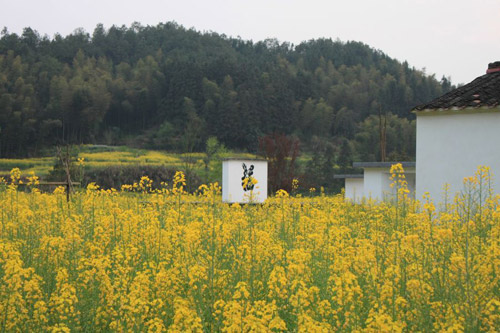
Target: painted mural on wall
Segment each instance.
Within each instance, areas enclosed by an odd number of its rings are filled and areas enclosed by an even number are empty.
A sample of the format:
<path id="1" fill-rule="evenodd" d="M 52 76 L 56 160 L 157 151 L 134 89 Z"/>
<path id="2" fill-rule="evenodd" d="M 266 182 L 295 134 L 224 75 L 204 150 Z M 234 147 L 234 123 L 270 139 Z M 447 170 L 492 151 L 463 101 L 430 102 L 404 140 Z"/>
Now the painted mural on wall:
<path id="1" fill-rule="evenodd" d="M 223 161 L 222 184 L 222 196 L 223 202 L 234 203 L 263 203 L 267 198 L 267 160 L 228 159 Z"/>
<path id="2" fill-rule="evenodd" d="M 243 177 L 241 178 L 242 182 L 241 184 L 245 192 L 250 191 L 252 191 L 257 183 L 257 181 L 253 176 L 254 165 L 252 163 L 248 169 L 246 163 L 242 163 L 243 173 Z"/>

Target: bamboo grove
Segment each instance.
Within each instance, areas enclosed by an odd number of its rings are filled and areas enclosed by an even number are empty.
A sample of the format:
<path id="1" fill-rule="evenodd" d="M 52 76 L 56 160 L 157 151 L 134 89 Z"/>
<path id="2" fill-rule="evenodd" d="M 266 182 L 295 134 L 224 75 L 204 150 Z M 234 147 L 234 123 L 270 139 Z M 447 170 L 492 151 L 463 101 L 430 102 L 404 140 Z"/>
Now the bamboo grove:
<path id="1" fill-rule="evenodd" d="M 73 194 L 69 203 L 60 187 L 50 194 L 39 191 L 36 176 L 30 176 L 27 184 L 19 184 L 19 173 L 17 169 L 0 186 L 0 330 L 5 331 L 65 331 L 236 332 L 320 332 L 343 331 L 361 332 L 414 331 L 494 331 L 500 327 L 500 213 L 499 198 L 489 191 L 490 174 L 487 168 L 479 168 L 475 176 L 464 180 L 464 190 L 452 200 L 447 193 L 441 205 L 434 205 L 429 197 L 419 203 L 409 199 L 401 169 L 397 166 L 392 169 L 394 195 L 391 201 L 379 203 L 369 201 L 359 204 L 347 203 L 341 195 L 300 197 L 280 191 L 263 205 L 222 204 L 218 185 L 201 186 L 195 195 L 184 192 L 185 177 L 178 172 L 172 184 L 162 184 L 162 188 L 152 189 L 148 177 L 117 190 L 101 190 L 94 184 Z"/>

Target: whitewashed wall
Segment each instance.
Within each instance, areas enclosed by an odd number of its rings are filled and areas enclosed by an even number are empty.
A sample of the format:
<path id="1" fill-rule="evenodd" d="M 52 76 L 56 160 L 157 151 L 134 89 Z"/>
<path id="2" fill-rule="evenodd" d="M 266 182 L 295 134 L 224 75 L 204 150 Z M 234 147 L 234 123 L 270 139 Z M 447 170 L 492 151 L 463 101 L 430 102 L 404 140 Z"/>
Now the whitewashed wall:
<path id="1" fill-rule="evenodd" d="M 420 200 L 425 192 L 429 192 L 435 202 L 443 201 L 442 190 L 444 183 L 450 184 L 451 193 L 461 192 L 464 177 L 472 176 L 479 165 L 489 166 L 496 177 L 494 184 L 494 191 L 500 194 L 500 108 L 495 112 L 484 112 L 480 113 L 476 110 L 472 110 L 473 114 L 462 111 L 451 114 L 442 114 L 438 112 L 428 113 L 417 113 L 416 174 L 416 198 Z"/>
<path id="2" fill-rule="evenodd" d="M 222 180 L 222 196 L 223 202 L 234 203 L 249 203 L 247 202 L 262 203 L 267 199 L 267 189 L 268 168 L 267 161 L 263 160 L 255 160 L 232 159 L 223 161 Z M 242 178 L 244 174 L 243 163 L 245 164 L 248 170 L 253 164 L 254 168 L 252 177 L 253 177 L 258 181 L 253 191 L 244 191 L 242 184 Z"/>
<path id="3" fill-rule="evenodd" d="M 379 200 L 383 200 L 383 188 L 386 182 L 385 179 L 388 176 L 385 174 L 388 170 L 387 169 L 371 168 L 364 168 L 364 197 Z"/>
<path id="4" fill-rule="evenodd" d="M 364 168 L 364 197 L 380 201 L 386 200 L 393 196 L 395 192 L 391 187 L 392 179 L 391 181 L 390 167 L 385 168 Z M 410 192 L 409 194 L 412 198 L 415 193 L 415 168 L 409 166 L 405 171 L 405 178 L 408 184 L 408 188 Z"/>
<path id="5" fill-rule="evenodd" d="M 345 198 L 354 202 L 360 202 L 362 199 L 364 195 L 364 182 L 363 178 L 345 178 Z"/>

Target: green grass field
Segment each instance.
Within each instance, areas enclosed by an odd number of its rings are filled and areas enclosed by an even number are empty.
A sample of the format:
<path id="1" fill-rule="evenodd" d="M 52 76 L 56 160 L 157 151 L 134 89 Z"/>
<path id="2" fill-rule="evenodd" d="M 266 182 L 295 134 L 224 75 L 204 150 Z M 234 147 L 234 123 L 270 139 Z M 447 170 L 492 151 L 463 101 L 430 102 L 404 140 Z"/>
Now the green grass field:
<path id="1" fill-rule="evenodd" d="M 75 147 L 78 151 L 78 157 L 84 158 L 86 168 L 99 168 L 120 165 L 126 166 L 133 165 L 161 165 L 179 170 L 185 170 L 188 163 L 197 172 L 201 173 L 204 169 L 203 159 L 205 155 L 204 153 L 193 153 L 185 154 L 160 151 L 137 149 L 124 146 L 84 145 Z M 20 168 L 23 174 L 27 174 L 32 171 L 37 175 L 41 177 L 48 175 L 56 162 L 56 157 L 54 153 L 54 156 L 20 159 L 0 159 L 0 175 L 8 175 L 13 168 Z M 255 158 L 254 154 L 228 152 L 221 157 Z M 221 162 L 216 161 L 212 161 L 213 165 Z"/>

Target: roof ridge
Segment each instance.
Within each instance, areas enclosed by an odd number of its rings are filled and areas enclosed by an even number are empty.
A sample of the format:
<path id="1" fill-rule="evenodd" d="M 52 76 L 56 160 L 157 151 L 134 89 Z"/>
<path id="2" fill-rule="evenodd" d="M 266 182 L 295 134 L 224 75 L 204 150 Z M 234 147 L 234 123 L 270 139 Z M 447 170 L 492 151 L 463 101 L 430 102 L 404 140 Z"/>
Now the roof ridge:
<path id="1" fill-rule="evenodd" d="M 454 108 L 462 109 L 467 108 L 492 107 L 497 107 L 500 103 L 500 72 L 493 72 L 478 77 L 469 83 L 444 94 L 441 96 L 427 103 L 416 106 L 411 111 L 417 112 L 424 110 L 443 110 Z"/>

